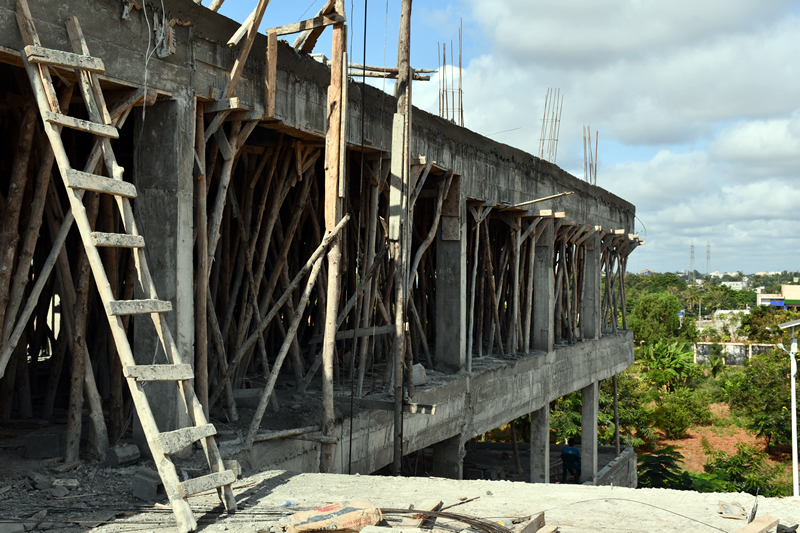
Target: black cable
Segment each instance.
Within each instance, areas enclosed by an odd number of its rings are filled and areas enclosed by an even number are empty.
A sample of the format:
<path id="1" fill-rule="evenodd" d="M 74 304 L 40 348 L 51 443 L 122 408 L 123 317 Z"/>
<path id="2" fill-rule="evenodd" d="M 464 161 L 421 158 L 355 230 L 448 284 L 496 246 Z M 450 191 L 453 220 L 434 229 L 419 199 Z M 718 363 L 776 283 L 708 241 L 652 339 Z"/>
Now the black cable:
<path id="1" fill-rule="evenodd" d="M 631 499 L 623 498 L 596 498 L 598 499 L 579 500 L 581 501 L 571 502 L 567 504 L 544 509 L 543 512 L 551 511 L 551 510 L 570 506 L 576 504 L 600 501 L 622 501 L 640 504 L 664 511 L 697 523 L 718 531 L 726 532 L 726 530 L 717 527 L 671 510 L 666 508 L 643 502 Z"/>

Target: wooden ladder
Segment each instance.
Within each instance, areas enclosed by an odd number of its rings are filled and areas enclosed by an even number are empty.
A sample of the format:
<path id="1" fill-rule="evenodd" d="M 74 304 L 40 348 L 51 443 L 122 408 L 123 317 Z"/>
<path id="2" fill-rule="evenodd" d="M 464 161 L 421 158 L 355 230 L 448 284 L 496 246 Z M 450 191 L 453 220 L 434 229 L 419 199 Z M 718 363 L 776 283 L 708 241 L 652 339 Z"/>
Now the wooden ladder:
<path id="1" fill-rule="evenodd" d="M 103 61 L 90 55 L 78 21 L 74 16 L 66 20 L 66 26 L 74 53 L 42 48 L 26 0 L 18 0 L 16 14 L 25 46 L 21 56 L 65 186 L 73 214 L 82 239 L 138 415 L 149 446 L 181 532 L 193 531 L 198 526 L 186 498 L 214 488 L 229 513 L 237 509 L 231 486 L 237 476 L 225 468 L 214 438 L 217 429 L 206 420 L 203 409 L 194 392 L 192 366 L 183 363 L 163 314 L 172 310 L 171 302 L 158 299 L 146 258 L 144 237 L 138 231 L 130 201 L 138 195 L 134 184 L 123 181 L 123 169 L 117 163 L 110 141 L 118 137 L 118 131 L 108 112 L 96 73 L 104 71 Z M 144 390 L 144 384 L 154 381 L 175 381 L 182 394 L 193 426 L 160 433 Z M 131 247 L 139 280 L 148 299 L 125 301 L 115 299 L 97 247 Z M 150 314 L 164 350 L 172 364 L 137 365 L 123 325 L 122 315 Z M 92 231 L 82 199 L 86 190 L 114 195 L 126 233 L 102 233 Z M 49 71 L 49 66 L 74 69 L 90 121 L 62 115 Z M 95 135 L 94 155 L 84 172 L 72 168 L 60 135 L 61 127 L 75 129 Z M 170 456 L 197 441 L 202 443 L 210 468 L 211 474 L 181 482 Z M 109 177 L 93 173 L 101 153 Z"/>

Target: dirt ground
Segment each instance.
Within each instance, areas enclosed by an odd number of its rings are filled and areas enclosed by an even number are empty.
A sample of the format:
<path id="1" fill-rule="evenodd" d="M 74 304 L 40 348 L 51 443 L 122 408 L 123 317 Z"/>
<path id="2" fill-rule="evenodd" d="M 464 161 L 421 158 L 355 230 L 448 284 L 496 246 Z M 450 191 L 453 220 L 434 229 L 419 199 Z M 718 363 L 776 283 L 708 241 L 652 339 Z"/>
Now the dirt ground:
<path id="1" fill-rule="evenodd" d="M 760 450 L 765 451 L 765 442 L 748 431 L 737 426 L 731 424 L 726 426 L 722 425 L 700 427 L 689 429 L 685 438 L 679 439 L 660 439 L 658 447 L 673 446 L 679 448 L 680 453 L 684 455 L 683 468 L 695 473 L 702 473 L 706 457 L 702 445 L 704 437 L 713 450 L 736 454 L 736 444 L 743 442 L 754 445 Z M 772 446 L 770 450 L 770 457 L 768 461 L 774 464 L 791 461 L 791 446 Z M 712 404 L 711 409 L 715 416 L 724 420 L 729 416 L 728 406 L 723 404 Z"/>

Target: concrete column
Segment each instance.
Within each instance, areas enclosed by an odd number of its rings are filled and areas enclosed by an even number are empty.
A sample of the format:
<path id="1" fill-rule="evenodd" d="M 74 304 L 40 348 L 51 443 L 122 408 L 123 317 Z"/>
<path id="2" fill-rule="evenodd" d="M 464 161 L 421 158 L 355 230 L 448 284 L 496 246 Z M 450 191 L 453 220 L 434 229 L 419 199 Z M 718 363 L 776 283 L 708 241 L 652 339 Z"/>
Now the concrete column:
<path id="1" fill-rule="evenodd" d="M 141 140 L 136 148 L 137 174 L 134 179 L 138 192 L 134 210 L 146 243 L 147 257 L 159 299 L 172 301 L 173 311 L 165 316 L 184 363 L 194 364 L 193 235 L 193 181 L 194 109 L 191 95 L 188 90 L 177 92 L 171 100 L 160 101 L 147 109 L 143 127 L 140 107 L 135 112 L 135 129 L 134 144 L 138 140 L 141 127 Z M 175 383 L 153 382 L 144 387 L 160 431 L 167 431 L 188 425 L 189 419 Z M 133 348 L 137 364 L 158 364 L 168 362 L 149 315 L 134 316 L 135 334 Z M 134 424 L 134 435 L 144 454 L 149 452 L 137 417 Z M 135 298 L 143 298 L 142 288 L 138 284 L 135 288 Z"/>
<path id="2" fill-rule="evenodd" d="M 581 309 L 581 322 L 584 339 L 596 339 L 600 337 L 601 303 L 601 288 L 600 245 L 599 234 L 587 240 L 586 251 L 585 291 Z"/>
<path id="3" fill-rule="evenodd" d="M 550 427 L 550 421 L 549 404 L 546 403 L 543 407 L 531 413 L 530 442 L 530 457 L 531 483 L 549 483 L 550 459 L 549 441 Z"/>
<path id="4" fill-rule="evenodd" d="M 463 479 L 463 460 L 465 452 L 460 434 L 444 440 L 433 445 L 433 472 L 434 476 L 459 480 Z"/>
<path id="5" fill-rule="evenodd" d="M 581 452 L 581 475 L 580 479 L 581 483 L 588 481 L 596 485 L 597 481 L 598 461 L 597 454 L 598 438 L 597 440 L 598 422 L 599 400 L 599 382 L 596 381 L 591 384 L 581 389 L 582 405 Z"/>
<path id="6" fill-rule="evenodd" d="M 436 239 L 436 336 L 435 345 L 436 371 L 455 373 L 464 369 L 466 361 L 467 283 L 467 258 L 466 203 L 463 197 L 460 178 L 454 178 L 448 195 L 444 202 L 440 225 Z"/>
<path id="7" fill-rule="evenodd" d="M 554 269 L 553 265 L 554 257 L 554 235 L 553 218 L 548 218 L 542 222 L 543 228 L 536 243 L 534 269 L 533 322 L 533 349 L 549 352 L 553 350 L 554 344 Z"/>

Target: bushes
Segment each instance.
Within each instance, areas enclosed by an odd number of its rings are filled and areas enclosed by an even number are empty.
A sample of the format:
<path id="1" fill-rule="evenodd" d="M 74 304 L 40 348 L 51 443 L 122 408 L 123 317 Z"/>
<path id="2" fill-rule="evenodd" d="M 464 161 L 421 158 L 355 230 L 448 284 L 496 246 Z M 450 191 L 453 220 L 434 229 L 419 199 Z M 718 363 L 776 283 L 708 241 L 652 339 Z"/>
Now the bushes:
<path id="1" fill-rule="evenodd" d="M 687 386 L 691 380 L 701 375 L 701 370 L 694 362 L 693 356 L 694 352 L 690 344 L 685 342 L 671 342 L 659 341 L 655 343 L 643 346 L 639 349 L 637 362 L 640 368 L 642 378 L 657 388 L 662 388 L 668 391 L 673 391 L 679 386 Z"/>
<path id="2" fill-rule="evenodd" d="M 706 394 L 686 388 L 680 388 L 673 392 L 664 393 L 660 398 L 659 404 L 653 412 L 652 417 L 655 426 L 664 431 L 667 437 L 674 439 L 683 437 L 689 427 L 700 425 L 709 425 L 714 420 L 709 408 L 710 400 Z"/>
<path id="3" fill-rule="evenodd" d="M 706 473 L 715 475 L 722 485 L 721 489 L 713 492 L 747 492 L 755 495 L 756 493 L 769 497 L 787 496 L 791 494 L 791 489 L 785 477 L 785 472 L 780 465 L 769 465 L 766 460 L 767 454 L 758 450 L 755 446 L 745 443 L 737 443 L 736 448 L 738 453 L 731 455 L 722 451 L 712 452 L 711 456 L 704 467 Z"/>
<path id="4" fill-rule="evenodd" d="M 774 443 L 788 443 L 791 437 L 790 373 L 789 358 L 779 350 L 773 350 L 764 354 L 758 355 L 747 361 L 743 371 L 729 375 L 724 384 L 725 397 L 732 409 L 735 409 L 749 419 L 748 428 L 754 431 L 759 437 L 764 438 L 768 448 Z"/>

